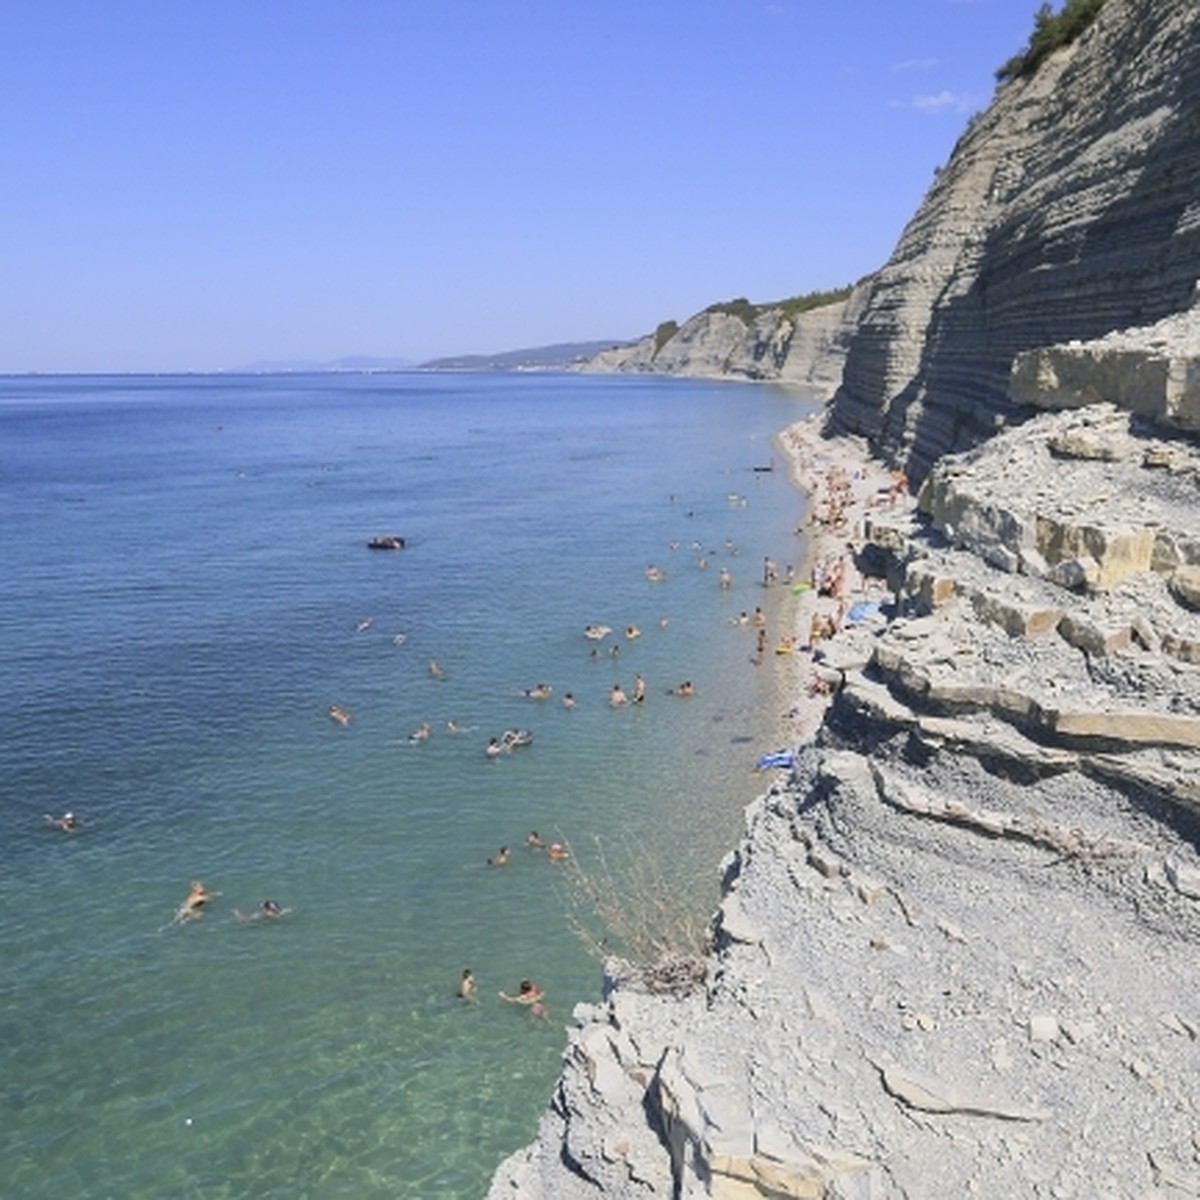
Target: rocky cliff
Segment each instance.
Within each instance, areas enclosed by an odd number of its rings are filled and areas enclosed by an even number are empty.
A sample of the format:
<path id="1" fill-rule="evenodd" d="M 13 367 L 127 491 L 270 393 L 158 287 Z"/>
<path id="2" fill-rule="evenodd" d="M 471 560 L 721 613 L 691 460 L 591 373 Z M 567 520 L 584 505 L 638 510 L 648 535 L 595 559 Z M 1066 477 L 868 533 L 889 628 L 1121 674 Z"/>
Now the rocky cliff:
<path id="1" fill-rule="evenodd" d="M 601 1003 L 577 1007 L 560 1078 L 535 1141 L 497 1171 L 491 1197 L 794 1197 L 815 1200 L 938 1200 L 967 1196 L 1166 1199 L 1200 1196 L 1200 309 L 1189 307 L 1200 268 L 1200 5 L 1193 0 L 1109 0 L 1088 34 L 1003 91 L 966 134 L 887 265 L 871 282 L 830 413 L 782 439 L 811 494 L 817 588 L 803 595 L 796 628 L 812 657 L 800 707 L 823 705 L 823 717 L 798 729 L 792 764 L 747 812 L 745 836 L 722 866 L 724 889 L 701 987 L 663 992 L 653 974 L 612 963 Z M 898 464 L 924 483 L 909 497 Z"/>
<path id="2" fill-rule="evenodd" d="M 1189 306 L 1200 259 L 1200 10 L 1194 0 L 1110 0 L 1083 38 L 1049 58 L 1031 79 L 1010 82 L 965 133 L 884 268 L 874 277 L 833 409 L 837 428 L 861 433 L 917 478 L 942 454 L 974 445 L 1023 413 L 1008 393 L 1011 369 L 1017 355 L 1056 343 L 1092 339 L 1123 327 L 1148 325 Z"/>
<path id="3" fill-rule="evenodd" d="M 630 345 L 603 351 L 581 367 L 591 373 L 626 372 L 784 381 L 801 384 L 824 395 L 832 394 L 841 378 L 845 356 L 868 292 L 861 285 L 845 300 L 792 315 L 781 307 L 765 307 L 748 320 L 728 312 L 707 310 L 693 316 L 664 340 L 652 333 Z"/>

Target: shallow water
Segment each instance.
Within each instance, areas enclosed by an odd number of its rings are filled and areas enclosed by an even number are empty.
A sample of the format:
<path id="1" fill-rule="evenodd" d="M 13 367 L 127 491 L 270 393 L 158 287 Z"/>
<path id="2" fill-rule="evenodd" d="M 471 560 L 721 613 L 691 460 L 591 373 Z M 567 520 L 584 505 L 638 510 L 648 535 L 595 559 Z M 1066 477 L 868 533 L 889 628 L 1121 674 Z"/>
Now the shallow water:
<path id="1" fill-rule="evenodd" d="M 713 905 L 717 867 L 762 781 L 750 768 L 779 735 L 782 660 L 752 666 L 753 634 L 730 619 L 763 604 L 775 630 L 784 619 L 787 589 L 760 587 L 762 555 L 799 563 L 802 498 L 770 463 L 772 433 L 812 409 L 792 392 L 746 385 L 575 377 L 382 375 L 289 377 L 47 378 L 0 380 L 0 471 L 5 569 L 0 577 L 1 743 L 0 1196 L 480 1196 L 498 1159 L 531 1137 L 555 1075 L 572 1004 L 597 997 L 600 970 L 565 921 L 569 874 L 521 845 L 531 827 L 594 863 L 595 837 L 618 872 L 631 856 L 649 862 L 701 914 Z M 551 1019 L 539 1023 L 495 997 L 528 975 L 547 989 Z M 167 924 L 194 877 L 221 893 L 201 922 Z M 488 738 L 513 725 L 532 729 L 534 745 L 493 762 L 482 753 Z M 636 642 L 610 636 L 596 660 L 581 630 L 590 621 L 643 630 Z M 647 679 L 647 703 L 615 712 L 606 702 L 614 681 L 630 691 L 635 671 Z M 232 918 L 270 896 L 294 910 L 282 921 L 242 925 Z M 452 992 L 464 965 L 479 977 L 480 1003 L 462 1006 Z M 71 808 L 87 823 L 74 835 L 51 830 L 41 815 Z M 366 538 L 396 532 L 409 540 L 403 552 L 368 552 Z M 503 842 L 515 848 L 508 868 L 483 865 Z M 519 694 L 544 679 L 555 688 L 545 703 Z M 697 686 L 689 701 L 665 693 L 685 677 Z M 334 702 L 354 715 L 345 729 L 325 716 Z M 422 721 L 433 729 L 426 743 L 407 740 Z M 716 585 L 721 564 L 734 573 L 730 592 Z M 651 561 L 668 573 L 662 584 L 644 578 Z"/>

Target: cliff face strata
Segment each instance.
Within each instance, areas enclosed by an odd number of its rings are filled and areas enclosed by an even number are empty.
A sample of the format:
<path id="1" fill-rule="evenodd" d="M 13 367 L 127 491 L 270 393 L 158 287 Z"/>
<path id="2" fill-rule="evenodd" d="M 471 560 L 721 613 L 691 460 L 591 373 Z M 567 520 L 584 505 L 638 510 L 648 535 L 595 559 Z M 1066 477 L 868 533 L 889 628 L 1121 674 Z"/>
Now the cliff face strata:
<path id="1" fill-rule="evenodd" d="M 705 311 L 690 318 L 661 347 L 652 334 L 631 345 L 601 352 L 581 367 L 587 373 L 648 373 L 700 377 L 721 377 L 798 383 L 828 395 L 836 389 L 849 342 L 855 328 L 866 292 L 860 287 L 845 301 L 790 316 L 780 309 L 765 309 L 749 325 L 737 316 L 722 312 Z"/>
<path id="2" fill-rule="evenodd" d="M 891 260 L 874 279 L 832 411 L 837 429 L 860 432 L 917 478 L 942 454 L 976 444 L 1022 413 L 1009 396 L 1010 371 L 1017 354 L 1062 341 L 1093 339 L 1116 329 L 1149 324 L 1190 306 L 1200 256 L 1200 7 L 1161 0 L 1111 0 L 1079 42 L 1053 55 L 1031 80 L 1009 84 L 968 130 L 906 230 Z"/>

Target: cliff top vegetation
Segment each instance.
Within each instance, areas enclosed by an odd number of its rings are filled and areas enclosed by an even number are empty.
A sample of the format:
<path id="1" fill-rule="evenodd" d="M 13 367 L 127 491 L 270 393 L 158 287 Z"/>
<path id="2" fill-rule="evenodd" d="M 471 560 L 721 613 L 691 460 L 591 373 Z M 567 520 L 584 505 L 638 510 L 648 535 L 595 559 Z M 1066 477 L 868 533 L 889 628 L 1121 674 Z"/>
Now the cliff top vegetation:
<path id="1" fill-rule="evenodd" d="M 1061 10 L 1055 13 L 1049 3 L 1043 3 L 1035 14 L 1035 26 L 1025 50 L 1009 59 L 996 70 L 996 78 L 1001 85 L 1017 78 L 1030 78 L 1053 52 L 1077 39 L 1092 23 L 1106 0 L 1066 0 Z"/>
<path id="2" fill-rule="evenodd" d="M 784 317 L 791 318 L 809 310 L 844 301 L 851 293 L 851 285 L 842 288 L 825 291 L 813 291 L 778 301 L 754 304 L 743 298 L 713 304 L 704 309 L 705 313 L 720 313 L 738 317 L 749 327 L 762 314 L 769 311 L 781 311 Z"/>

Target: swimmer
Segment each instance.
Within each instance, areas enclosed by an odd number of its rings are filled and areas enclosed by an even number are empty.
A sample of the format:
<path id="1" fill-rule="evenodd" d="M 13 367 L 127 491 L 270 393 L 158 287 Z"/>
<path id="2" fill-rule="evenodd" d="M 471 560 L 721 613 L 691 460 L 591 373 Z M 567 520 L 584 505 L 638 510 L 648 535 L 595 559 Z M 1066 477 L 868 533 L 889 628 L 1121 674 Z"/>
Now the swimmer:
<path id="1" fill-rule="evenodd" d="M 641 636 L 641 631 L 639 627 L 635 625 L 630 625 L 626 628 L 625 637 L 629 640 L 635 640 Z"/>
<path id="2" fill-rule="evenodd" d="M 428 667 L 429 675 L 434 678 L 443 678 L 445 674 L 444 670 L 437 660 L 431 660 Z"/>
<path id="3" fill-rule="evenodd" d="M 279 919 L 291 912 L 291 908 L 285 908 L 272 899 L 265 899 L 256 911 L 246 915 L 235 909 L 233 915 L 235 920 L 241 923 L 256 922 L 262 920 L 270 920 Z"/>
<path id="4" fill-rule="evenodd" d="M 472 971 L 467 967 L 463 972 L 457 988 L 457 996 L 464 1001 L 473 1002 L 477 1001 L 476 992 L 476 982 Z"/>
<path id="5" fill-rule="evenodd" d="M 628 697 L 621 687 L 619 683 L 615 683 L 610 694 L 610 705 L 614 707 L 619 707 L 628 704 Z"/>
<path id="6" fill-rule="evenodd" d="M 409 737 L 409 741 L 413 743 L 419 743 L 428 740 L 431 735 L 431 726 L 426 722 L 422 722 L 418 727 Z"/>
<path id="7" fill-rule="evenodd" d="M 351 722 L 351 715 L 348 710 L 338 704 L 334 704 L 329 707 L 328 714 L 329 718 L 335 723 L 343 727 L 348 726 Z"/>
<path id="8" fill-rule="evenodd" d="M 219 894 L 208 890 L 201 881 L 193 881 L 190 886 L 190 890 L 184 901 L 176 911 L 171 924 L 202 918 L 205 905 Z"/>
<path id="9" fill-rule="evenodd" d="M 454 720 L 451 719 L 447 721 L 446 727 L 448 732 L 452 734 L 459 734 L 467 731 Z"/>
<path id="10" fill-rule="evenodd" d="M 673 694 L 683 697 L 689 697 L 694 695 L 694 688 L 691 681 L 684 681 L 673 690 Z"/>
<path id="11" fill-rule="evenodd" d="M 621 652 L 621 647 L 619 643 L 614 643 L 610 648 L 610 656 L 615 658 L 620 656 Z"/>
<path id="12" fill-rule="evenodd" d="M 727 568 L 722 567 L 719 574 L 719 584 L 722 589 L 727 590 L 732 587 L 732 578 L 731 574 Z"/>
<path id="13" fill-rule="evenodd" d="M 523 695 L 527 698 L 538 700 L 542 700 L 547 698 L 551 695 L 553 690 L 552 686 L 546 683 L 539 683 L 534 686 L 524 690 Z"/>
<path id="14" fill-rule="evenodd" d="M 641 703 L 645 700 L 646 688 L 644 678 L 638 673 L 635 677 L 633 696 L 632 698 L 634 703 Z"/>
<path id="15" fill-rule="evenodd" d="M 489 757 L 494 758 L 508 752 L 508 747 L 503 744 L 497 737 L 491 737 L 485 750 L 485 754 Z"/>
<path id="16" fill-rule="evenodd" d="M 611 632 L 611 628 L 602 624 L 587 624 L 584 629 L 584 636 L 590 640 L 597 641 L 602 640 Z"/>
<path id="17" fill-rule="evenodd" d="M 520 981 L 517 995 L 510 995 L 501 990 L 498 994 L 505 1002 L 521 1004 L 528 1007 L 533 1018 L 545 1018 L 548 1014 L 543 1000 L 545 996 L 541 989 L 527 979 Z"/>
<path id="18" fill-rule="evenodd" d="M 666 580 L 666 575 L 664 571 L 653 563 L 647 566 L 645 573 L 646 579 L 653 582 L 660 582 Z"/>
<path id="19" fill-rule="evenodd" d="M 544 843 L 539 834 L 536 830 L 531 830 L 526 839 L 526 846 L 532 850 L 540 850 L 544 848 Z"/>
<path id="20" fill-rule="evenodd" d="M 357 622 L 355 631 L 360 633 L 369 629 L 373 623 L 373 618 L 367 617 Z"/>
<path id="21" fill-rule="evenodd" d="M 576 701 L 572 693 L 568 692 L 562 697 L 562 704 L 564 708 L 570 710 L 576 708 Z"/>
<path id="22" fill-rule="evenodd" d="M 44 820 L 54 827 L 67 832 L 73 831 L 81 827 L 82 823 L 73 812 L 68 811 L 57 818 L 48 813 L 43 814 Z"/>
<path id="23" fill-rule="evenodd" d="M 498 867 L 508 865 L 510 854 L 509 846 L 502 846 L 495 856 L 491 857 L 486 860 L 488 866 Z"/>
<path id="24" fill-rule="evenodd" d="M 551 844 L 548 851 L 548 857 L 551 862 L 561 862 L 565 861 L 570 857 L 567 851 L 561 843 L 556 842 Z"/>
<path id="25" fill-rule="evenodd" d="M 397 646 L 403 645 L 407 639 L 408 634 L 402 631 L 394 635 L 392 639 L 393 644 Z"/>

